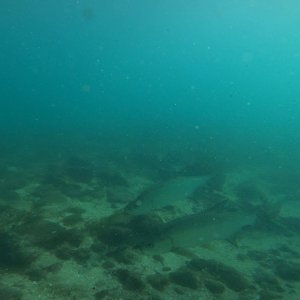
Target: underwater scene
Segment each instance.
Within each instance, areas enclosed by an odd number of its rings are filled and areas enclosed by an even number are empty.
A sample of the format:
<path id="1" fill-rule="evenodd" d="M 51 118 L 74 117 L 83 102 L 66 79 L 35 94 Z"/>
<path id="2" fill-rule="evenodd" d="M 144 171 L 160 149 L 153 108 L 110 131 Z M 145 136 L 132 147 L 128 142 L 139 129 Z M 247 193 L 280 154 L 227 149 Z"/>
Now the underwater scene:
<path id="1" fill-rule="evenodd" d="M 126 0 L 2 0 L 0 4 L 0 62 L 0 300 L 101 300 L 300 300 L 300 2 L 295 0 L 212 0 L 158 0 L 148 1 Z"/>

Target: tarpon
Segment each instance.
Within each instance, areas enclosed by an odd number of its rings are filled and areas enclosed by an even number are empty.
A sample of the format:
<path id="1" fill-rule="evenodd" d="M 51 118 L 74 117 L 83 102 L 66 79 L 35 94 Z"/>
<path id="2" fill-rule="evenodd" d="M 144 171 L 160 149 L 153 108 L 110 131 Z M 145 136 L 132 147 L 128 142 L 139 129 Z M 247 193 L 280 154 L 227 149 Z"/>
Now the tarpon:
<path id="1" fill-rule="evenodd" d="M 206 183 L 208 178 L 207 176 L 195 177 L 184 177 L 180 176 L 161 183 L 157 184 L 151 187 L 143 192 L 133 201 L 129 203 L 125 209 L 126 212 L 131 213 L 135 215 L 144 214 L 157 210 L 161 209 L 168 206 L 173 206 L 180 201 L 188 200 L 192 195 L 195 190 Z"/>

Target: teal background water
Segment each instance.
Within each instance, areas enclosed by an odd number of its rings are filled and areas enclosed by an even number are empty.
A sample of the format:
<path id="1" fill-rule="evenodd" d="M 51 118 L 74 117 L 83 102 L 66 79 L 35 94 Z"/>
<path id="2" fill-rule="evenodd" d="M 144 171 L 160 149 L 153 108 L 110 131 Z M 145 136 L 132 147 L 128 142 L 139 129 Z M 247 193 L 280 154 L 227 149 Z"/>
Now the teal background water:
<path id="1" fill-rule="evenodd" d="M 2 136 L 23 145 L 30 141 L 52 143 L 59 143 L 82 137 L 105 136 L 116 145 L 122 140 L 141 144 L 151 141 L 162 141 L 168 139 L 194 147 L 199 141 L 222 150 L 229 149 L 228 155 L 233 159 L 238 152 L 245 159 L 259 157 L 264 159 L 272 157 L 272 162 L 280 166 L 284 163 L 299 163 L 298 154 L 300 125 L 299 114 L 300 22 L 298 1 L 194 1 L 50 1 L 19 0 L 15 1 L 2 1 L 0 5 L 1 39 L 0 51 L 1 67 L 0 74 L 1 100 L 0 123 Z"/>

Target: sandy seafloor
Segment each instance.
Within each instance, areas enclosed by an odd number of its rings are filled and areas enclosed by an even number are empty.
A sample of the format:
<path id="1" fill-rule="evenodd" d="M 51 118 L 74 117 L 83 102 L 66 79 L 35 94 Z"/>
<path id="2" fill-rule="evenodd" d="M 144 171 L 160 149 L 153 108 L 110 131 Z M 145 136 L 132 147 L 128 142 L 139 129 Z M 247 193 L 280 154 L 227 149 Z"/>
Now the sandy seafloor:
<path id="1" fill-rule="evenodd" d="M 277 183 L 267 168 L 247 164 L 220 168 L 216 172 L 223 172 L 225 180 L 219 186 L 213 187 L 215 193 L 223 195 L 229 201 L 238 202 L 246 201 L 255 207 L 260 208 L 267 204 L 273 208 L 267 220 L 241 231 L 233 242 L 227 239 L 214 239 L 204 244 L 157 253 L 147 246 L 137 247 L 130 242 L 126 243 L 123 236 L 113 231 L 107 234 L 117 235 L 103 240 L 98 232 L 111 226 L 104 222 L 105 218 L 120 212 L 143 191 L 154 184 L 175 176 L 189 164 L 197 166 L 190 172 L 200 172 L 203 164 L 208 174 L 216 164 L 207 168 L 207 162 L 183 160 L 179 162 L 165 153 L 131 154 L 128 149 L 113 151 L 82 151 L 70 150 L 60 153 L 40 153 L 32 151 L 31 147 L 2 155 L 0 167 L 1 198 L 0 259 L 1 280 L 0 285 L 0 300 L 67 299 L 73 300 L 112 299 L 207 299 L 274 300 L 279 299 L 300 300 L 300 204 L 296 190 L 291 190 L 289 186 L 278 188 Z M 185 208 L 192 204 L 182 203 L 176 208 L 178 213 L 186 214 Z M 244 192 L 237 193 L 239 186 L 247 182 Z M 210 201 L 206 194 L 205 202 Z"/>

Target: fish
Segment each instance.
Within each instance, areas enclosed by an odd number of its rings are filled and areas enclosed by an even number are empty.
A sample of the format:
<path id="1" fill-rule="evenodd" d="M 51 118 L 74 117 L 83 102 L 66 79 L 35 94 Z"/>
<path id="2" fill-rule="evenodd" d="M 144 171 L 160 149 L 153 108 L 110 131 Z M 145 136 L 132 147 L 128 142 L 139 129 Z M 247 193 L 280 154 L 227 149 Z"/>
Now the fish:
<path id="1" fill-rule="evenodd" d="M 125 212 L 130 213 L 134 215 L 146 214 L 169 206 L 173 206 L 180 201 L 188 200 L 192 195 L 198 187 L 205 185 L 208 179 L 208 176 L 192 177 L 194 176 L 179 176 L 161 183 L 156 184 L 143 192 L 134 200 L 128 204 L 125 208 Z"/>
<path id="2" fill-rule="evenodd" d="M 176 248 L 185 247 L 187 248 L 209 243 L 215 240 L 228 240 L 233 237 L 245 227 L 254 225 L 256 221 L 256 215 L 252 212 L 250 213 L 232 205 L 228 209 L 228 203 L 225 202 L 217 205 L 211 209 L 182 217 L 171 221 L 164 224 L 161 228 L 160 234 L 158 238 L 152 242 L 152 250 L 163 252 Z"/>

